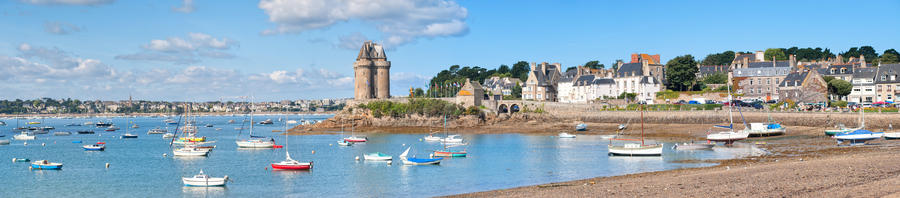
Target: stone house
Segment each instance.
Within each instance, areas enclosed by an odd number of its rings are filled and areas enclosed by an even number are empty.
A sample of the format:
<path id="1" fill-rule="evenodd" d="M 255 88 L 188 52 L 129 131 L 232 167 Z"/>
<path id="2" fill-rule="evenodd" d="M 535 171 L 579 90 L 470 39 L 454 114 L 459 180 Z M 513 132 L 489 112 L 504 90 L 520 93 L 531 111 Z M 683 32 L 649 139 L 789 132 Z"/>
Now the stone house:
<path id="1" fill-rule="evenodd" d="M 810 71 L 798 72 L 793 72 L 787 75 L 784 79 L 778 86 L 778 95 L 781 100 L 790 100 L 799 103 L 825 103 L 827 100 L 827 84 L 821 76 L 816 70 L 808 70 Z"/>
<path id="2" fill-rule="evenodd" d="M 874 102 L 876 98 L 875 83 L 875 78 L 878 68 L 859 68 L 854 70 L 851 83 L 853 86 L 851 93 L 848 96 L 848 102 L 855 102 L 859 104 L 870 104 Z"/>
<path id="3" fill-rule="evenodd" d="M 460 104 L 464 107 L 475 106 L 481 106 L 483 100 L 485 96 L 484 90 L 478 82 L 474 82 L 467 78 L 465 83 L 458 92 L 456 98 L 456 103 Z"/>
<path id="4" fill-rule="evenodd" d="M 786 66 L 782 66 L 780 67 L 765 67 L 743 68 L 737 68 L 732 71 L 732 83 L 734 91 L 738 94 L 743 94 L 742 99 L 777 100 L 779 96 L 777 89 L 779 85 L 792 69 Z"/>
<path id="5" fill-rule="evenodd" d="M 512 90 L 516 85 L 523 86 L 522 81 L 517 78 L 505 77 L 494 76 L 487 79 L 485 79 L 482 85 L 485 91 L 488 91 L 494 94 L 510 95 L 512 94 Z"/>
<path id="6" fill-rule="evenodd" d="M 540 64 L 532 63 L 531 66 L 528 78 L 525 83 L 525 87 L 523 87 L 522 94 L 523 99 L 527 100 L 542 101 L 555 101 L 557 98 L 558 81 L 562 78 L 561 64 L 557 63 L 551 64 L 544 62 Z"/>
<path id="7" fill-rule="evenodd" d="M 619 66 L 615 76 L 613 79 L 615 83 L 616 89 L 619 95 L 623 93 L 634 93 L 638 94 L 637 100 L 646 102 L 651 105 L 656 97 L 656 93 L 662 90 L 663 80 L 657 77 L 664 75 L 664 65 L 652 65 L 647 61 L 643 61 L 640 63 L 629 63 L 625 64 L 618 62 Z"/>
<path id="8" fill-rule="evenodd" d="M 849 82 L 853 81 L 852 80 L 853 74 L 855 69 L 853 65 L 849 64 L 844 64 L 840 65 L 833 65 L 825 67 L 818 69 L 818 73 L 824 76 L 829 76 Z"/>
<path id="9" fill-rule="evenodd" d="M 895 102 L 900 101 L 896 98 L 900 95 L 900 77 L 897 76 L 900 75 L 900 64 L 884 64 L 878 67 L 875 77 L 876 101 L 891 102 Z"/>

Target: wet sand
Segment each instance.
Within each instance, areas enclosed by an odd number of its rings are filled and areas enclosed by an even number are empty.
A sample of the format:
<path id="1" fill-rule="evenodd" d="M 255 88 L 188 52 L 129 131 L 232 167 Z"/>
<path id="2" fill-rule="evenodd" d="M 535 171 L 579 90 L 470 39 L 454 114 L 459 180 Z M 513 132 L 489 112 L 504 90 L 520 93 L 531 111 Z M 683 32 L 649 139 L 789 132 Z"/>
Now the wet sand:
<path id="1" fill-rule="evenodd" d="M 710 167 L 673 170 L 588 179 L 450 196 L 452 197 L 635 197 L 639 196 L 662 197 L 710 197 L 725 196 L 748 197 L 880 197 L 885 196 L 900 197 L 900 156 L 900 140 L 870 140 L 871 145 L 859 146 L 839 146 L 829 137 L 824 136 L 822 127 L 808 127 L 788 126 L 788 134 L 780 136 L 751 138 L 742 142 L 756 145 L 767 150 L 772 154 L 757 157 L 712 161 L 720 165 Z M 673 140 L 700 139 L 705 135 L 705 131 L 700 132 L 675 125 L 645 125 L 647 137 Z"/>

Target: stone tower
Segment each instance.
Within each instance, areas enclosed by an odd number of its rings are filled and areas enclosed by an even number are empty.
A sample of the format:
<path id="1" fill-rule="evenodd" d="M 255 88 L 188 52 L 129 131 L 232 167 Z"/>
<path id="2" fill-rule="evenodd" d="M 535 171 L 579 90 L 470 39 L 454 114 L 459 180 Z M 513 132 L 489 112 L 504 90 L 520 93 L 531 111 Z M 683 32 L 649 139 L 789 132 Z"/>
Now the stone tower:
<path id="1" fill-rule="evenodd" d="M 370 99 L 374 98 L 383 99 L 390 98 L 390 61 L 385 60 L 387 59 L 382 46 L 370 41 L 364 43 L 354 64 L 355 80 L 355 99 Z"/>

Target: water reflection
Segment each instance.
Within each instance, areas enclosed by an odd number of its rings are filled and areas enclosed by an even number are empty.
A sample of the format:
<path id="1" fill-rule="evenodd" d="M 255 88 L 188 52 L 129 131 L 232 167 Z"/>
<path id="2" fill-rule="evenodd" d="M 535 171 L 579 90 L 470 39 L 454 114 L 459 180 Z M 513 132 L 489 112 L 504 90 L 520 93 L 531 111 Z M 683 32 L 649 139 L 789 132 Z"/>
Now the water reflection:
<path id="1" fill-rule="evenodd" d="M 184 186 L 182 189 L 183 194 L 189 197 L 225 197 L 227 188 L 225 187 L 193 187 Z"/>

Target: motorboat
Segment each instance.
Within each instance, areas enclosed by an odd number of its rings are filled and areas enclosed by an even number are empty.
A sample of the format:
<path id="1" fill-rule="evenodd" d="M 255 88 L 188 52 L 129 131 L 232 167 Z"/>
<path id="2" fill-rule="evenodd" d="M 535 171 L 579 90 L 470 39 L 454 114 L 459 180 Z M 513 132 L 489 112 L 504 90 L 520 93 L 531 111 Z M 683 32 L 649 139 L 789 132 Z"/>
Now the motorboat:
<path id="1" fill-rule="evenodd" d="M 338 140 L 337 143 L 338 145 L 343 146 L 350 146 L 354 143 L 352 142 L 350 142 L 345 140 Z"/>
<path id="2" fill-rule="evenodd" d="M 105 129 L 105 131 L 115 131 L 120 129 L 120 128 L 113 125 L 114 126 L 110 126 Z"/>
<path id="3" fill-rule="evenodd" d="M 134 138 L 138 138 L 138 135 L 134 134 L 126 133 L 124 134 L 120 137 L 124 139 L 127 138 L 129 139 Z"/>
<path id="4" fill-rule="evenodd" d="M 32 169 L 47 170 L 60 170 L 64 164 L 60 163 L 54 163 L 47 160 L 39 160 L 32 163 L 31 166 Z"/>
<path id="5" fill-rule="evenodd" d="M 60 132 L 54 132 L 54 134 L 52 135 L 57 136 L 68 136 L 72 134 L 71 132 L 62 131 Z"/>
<path id="6" fill-rule="evenodd" d="M 678 150 L 702 150 L 711 149 L 717 144 L 709 142 L 705 143 L 700 143 L 690 142 L 688 143 L 682 143 L 678 144 L 676 143 L 673 147 L 673 149 Z"/>
<path id="7" fill-rule="evenodd" d="M 443 143 L 452 144 L 456 143 L 456 144 L 464 142 L 460 135 L 450 135 L 440 141 Z"/>
<path id="8" fill-rule="evenodd" d="M 586 131 L 587 127 L 587 125 L 583 123 L 579 123 L 581 124 L 577 124 L 575 127 L 575 130 L 578 131 Z"/>
<path id="9" fill-rule="evenodd" d="M 366 142 L 368 138 L 364 137 L 351 136 L 343 139 L 344 141 L 351 142 Z"/>
<path id="10" fill-rule="evenodd" d="M 744 129 L 738 132 L 745 132 L 749 134 L 749 136 L 756 136 L 754 137 L 762 136 L 766 136 L 781 135 L 785 133 L 786 129 L 781 124 L 769 122 L 770 123 L 749 123 L 749 127 Z"/>
<path id="11" fill-rule="evenodd" d="M 114 125 L 111 123 L 97 122 L 96 121 L 95 126 L 100 128 L 105 127 L 110 127 Z"/>
<path id="12" fill-rule="evenodd" d="M 443 158 L 415 158 L 415 156 L 411 157 L 408 157 L 408 154 L 411 148 L 412 147 L 408 147 L 399 157 L 402 161 L 404 165 L 436 165 L 440 163 Z"/>
<path id="13" fill-rule="evenodd" d="M 177 148 L 173 150 L 173 154 L 176 156 L 207 156 L 210 150 L 211 149 L 193 147 L 191 146 L 187 146 L 185 147 Z"/>
<path id="14" fill-rule="evenodd" d="M 261 121 L 257 124 L 263 125 L 267 125 L 275 123 L 270 119 L 266 119 L 268 120 Z"/>
<path id="15" fill-rule="evenodd" d="M 183 177 L 182 179 L 184 186 L 195 187 L 202 187 L 221 186 L 225 186 L 228 179 L 227 175 L 223 177 L 219 178 L 215 177 L 211 177 L 207 175 L 200 169 L 200 173 L 191 177 Z"/>
<path id="16" fill-rule="evenodd" d="M 576 135 L 567 133 L 566 132 L 562 132 L 558 134 L 558 137 L 561 138 L 576 138 Z"/>
<path id="17" fill-rule="evenodd" d="M 14 158 L 13 157 L 12 162 L 30 162 L 30 159 L 26 158 Z"/>
<path id="18" fill-rule="evenodd" d="M 896 139 L 900 139 L 900 132 L 885 132 L 884 134 L 884 138 L 889 140 Z"/>
<path id="19" fill-rule="evenodd" d="M 95 132 L 91 130 L 81 130 L 77 131 L 77 134 L 94 134 Z"/>
<path id="20" fill-rule="evenodd" d="M 105 149 L 105 145 L 95 144 L 91 145 L 84 145 L 83 148 L 86 151 L 104 151 Z"/>
<path id="21" fill-rule="evenodd" d="M 166 133 L 161 137 L 164 139 L 174 138 L 176 136 L 172 133 Z"/>
<path id="22" fill-rule="evenodd" d="M 423 138 L 425 141 L 432 142 L 440 141 L 442 138 L 438 136 L 433 136 L 432 134 L 428 134 L 430 135 L 426 136 Z"/>
<path id="23" fill-rule="evenodd" d="M 852 145 L 861 145 L 870 140 L 878 139 L 883 137 L 885 133 L 883 132 L 873 132 L 865 129 L 855 130 L 855 131 L 836 134 L 833 138 L 840 144 L 844 142 L 848 142 Z"/>
<path id="24" fill-rule="evenodd" d="M 393 156 L 379 152 L 375 152 L 373 153 L 369 153 L 364 155 L 364 159 L 368 161 L 391 161 Z"/>
<path id="25" fill-rule="evenodd" d="M 157 128 L 151 129 L 146 133 L 149 134 L 163 134 L 168 132 L 168 130 L 167 129 L 163 129 L 158 127 Z"/>
<path id="26" fill-rule="evenodd" d="M 36 138 L 36 136 L 27 132 L 22 132 L 22 133 L 15 135 L 14 138 L 16 140 L 35 140 Z"/>

